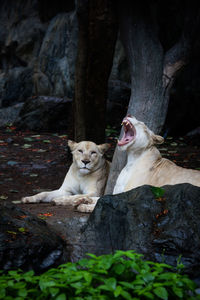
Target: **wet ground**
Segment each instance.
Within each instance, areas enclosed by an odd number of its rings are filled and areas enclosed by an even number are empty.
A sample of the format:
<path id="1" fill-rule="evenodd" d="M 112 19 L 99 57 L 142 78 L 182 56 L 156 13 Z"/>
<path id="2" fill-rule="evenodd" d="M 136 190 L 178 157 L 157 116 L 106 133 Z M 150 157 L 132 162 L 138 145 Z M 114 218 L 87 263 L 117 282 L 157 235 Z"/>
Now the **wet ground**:
<path id="1" fill-rule="evenodd" d="M 29 132 L 30 131 L 22 132 L 18 131 L 13 127 L 0 130 L 0 201 L 19 201 L 23 196 L 32 195 L 45 190 L 57 189 L 62 183 L 65 175 L 71 163 L 71 155 L 67 147 L 68 136 L 64 133 L 53 133 L 47 132 L 43 133 Z M 172 160 L 179 165 L 187 168 L 191 168 L 200 170 L 200 136 L 195 136 L 191 137 L 180 137 L 174 138 L 168 137 L 163 145 L 159 146 L 163 156 Z M 82 216 L 86 215 L 76 211 L 70 206 L 64 207 L 60 207 L 49 204 L 18 204 L 22 208 L 45 219 L 55 219 L 76 216 Z M 111 161 L 114 148 L 116 143 L 116 139 L 109 137 L 107 141 L 112 144 L 107 156 Z"/>

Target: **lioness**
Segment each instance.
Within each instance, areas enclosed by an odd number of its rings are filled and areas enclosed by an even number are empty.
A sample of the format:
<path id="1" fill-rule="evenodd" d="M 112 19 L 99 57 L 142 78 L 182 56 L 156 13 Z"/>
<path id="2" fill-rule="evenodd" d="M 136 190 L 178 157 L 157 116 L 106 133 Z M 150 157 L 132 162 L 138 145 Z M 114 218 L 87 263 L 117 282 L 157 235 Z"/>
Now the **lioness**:
<path id="1" fill-rule="evenodd" d="M 161 144 L 165 140 L 160 136 L 155 134 L 142 122 L 138 121 L 135 117 L 129 115 L 123 119 L 124 136 L 118 142 L 118 147 L 123 151 L 127 151 L 128 158 L 126 166 L 124 167 L 119 175 L 113 192 L 114 194 L 121 193 L 145 184 L 159 187 L 165 185 L 172 185 L 182 183 L 189 183 L 200 187 L 200 172 L 196 170 L 182 168 L 178 166 L 171 161 L 162 157 L 159 151 L 155 146 L 155 144 Z"/>
<path id="2" fill-rule="evenodd" d="M 69 140 L 68 145 L 72 152 L 73 158 L 73 162 L 68 171 L 61 187 L 57 190 L 46 192 L 42 192 L 33 196 L 27 197 L 22 198 L 21 202 L 24 203 L 51 202 L 53 202 L 57 205 L 69 205 L 78 206 L 77 209 L 83 212 L 91 212 L 95 205 L 90 204 L 78 205 L 83 202 L 87 204 L 87 199 L 90 198 L 90 203 L 92 200 L 96 204 L 98 197 L 103 195 L 107 178 L 109 171 L 109 163 L 103 156 L 105 152 L 109 147 L 109 144 L 105 144 L 97 145 L 95 143 L 88 141 L 84 141 L 77 143 L 73 141 Z"/>

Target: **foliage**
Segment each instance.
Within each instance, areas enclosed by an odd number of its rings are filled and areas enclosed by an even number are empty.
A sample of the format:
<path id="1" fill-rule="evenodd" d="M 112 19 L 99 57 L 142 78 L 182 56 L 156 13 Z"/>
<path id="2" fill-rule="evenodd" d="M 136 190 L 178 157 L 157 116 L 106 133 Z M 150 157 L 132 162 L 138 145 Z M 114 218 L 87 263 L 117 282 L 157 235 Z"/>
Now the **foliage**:
<path id="1" fill-rule="evenodd" d="M 108 124 L 105 131 L 106 137 L 112 137 L 110 136 L 115 137 L 117 137 L 119 134 L 118 129 L 117 131 L 116 127 L 113 127 L 109 125 Z"/>
<path id="2" fill-rule="evenodd" d="M 40 275 L 36 275 L 31 271 L 24 273 L 21 271 L 9 271 L 6 275 L 1 270 L 0 285 L 0 299 L 15 299 L 19 300 L 26 299 L 54 299 L 58 300 L 73 299 L 79 300 L 83 299 L 92 300 L 100 299 L 104 300 L 111 299 L 169 299 L 200 299 L 195 293 L 196 284 L 185 275 L 181 275 L 179 272 L 173 272 L 173 268 L 167 264 L 150 262 L 142 259 L 142 255 L 138 254 L 133 251 L 118 251 L 111 255 L 96 256 L 92 254 L 87 254 L 91 259 L 82 259 L 76 263 L 68 263 L 61 265 L 57 268 L 51 269 Z"/>
<path id="3" fill-rule="evenodd" d="M 152 192 L 156 198 L 160 198 L 164 195 L 165 191 L 163 188 L 157 187 L 152 186 L 151 189 Z"/>

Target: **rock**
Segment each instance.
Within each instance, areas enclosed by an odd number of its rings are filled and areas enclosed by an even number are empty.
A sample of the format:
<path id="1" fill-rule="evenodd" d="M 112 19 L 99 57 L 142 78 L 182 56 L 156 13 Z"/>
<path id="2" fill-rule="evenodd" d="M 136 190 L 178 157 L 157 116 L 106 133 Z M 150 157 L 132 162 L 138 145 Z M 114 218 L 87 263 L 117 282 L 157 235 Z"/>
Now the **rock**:
<path id="1" fill-rule="evenodd" d="M 0 229 L 0 269 L 6 270 L 15 269 L 29 270 L 32 269 L 38 273 L 52 267 L 55 267 L 64 262 L 68 261 L 68 256 L 65 249 L 65 242 L 53 231 L 47 226 L 46 222 L 21 209 L 13 204 L 9 204 L 5 202 L 1 202 L 0 205 L 1 214 Z"/>
<path id="2" fill-rule="evenodd" d="M 76 17 L 74 4 L 73 0 L 61 3 L 56 3 L 53 5 L 49 5 L 46 0 L 32 0 L 34 1 L 27 0 L 25 4 L 23 0 L 8 2 L 4 0 L 1 2 L 0 19 L 0 77 L 0 95 L 2 106 L 8 106 L 24 100 L 33 95 L 47 95 L 63 97 L 68 96 L 73 94 L 73 81 L 77 44 L 77 37 L 78 27 L 76 23 Z"/>
<path id="3" fill-rule="evenodd" d="M 19 114 L 24 103 L 20 103 L 4 108 L 0 109 L 0 127 L 3 127 L 9 124 L 11 124 L 15 122 L 19 116 Z"/>
<path id="4" fill-rule="evenodd" d="M 8 2 L 4 0 L 1 1 L 0 20 L 0 101 L 0 107 L 6 107 L 11 106 L 16 103 L 25 101 L 28 97 L 41 95 L 59 97 L 66 97 L 73 98 L 74 92 L 74 78 L 78 40 L 78 25 L 75 7 L 73 0 L 59 2 L 49 5 L 48 1 L 44 0 L 27 0 L 25 4 L 23 0 Z M 118 37 L 113 65 L 109 81 L 109 97 L 113 106 L 117 100 L 116 111 L 120 111 L 122 106 L 126 112 L 126 105 L 123 104 L 118 107 L 119 98 L 125 100 L 129 99 L 130 88 L 123 88 L 130 81 L 130 77 L 122 44 Z M 118 82 L 118 84 L 113 84 L 113 82 Z"/>
<path id="5" fill-rule="evenodd" d="M 145 186 L 139 187 L 128 192 L 116 195 L 107 195 L 99 199 L 99 200 L 85 227 L 82 228 L 82 235 L 72 251 L 71 259 L 76 260 L 88 253 L 94 253 L 98 255 L 112 252 L 118 249 L 125 250 L 134 249 L 136 252 L 144 254 L 145 259 L 167 263 L 176 267 L 178 258 L 181 254 L 181 261 L 186 267 L 185 272 L 196 278 L 200 277 L 200 197 L 200 188 L 187 184 L 178 184 L 180 185 L 166 186 L 164 188 L 165 192 L 163 197 L 156 198 L 150 186 Z"/>
<path id="6" fill-rule="evenodd" d="M 12 4 L 2 0 L 0 14 L 0 55 L 1 61 L 0 84 L 0 95 L 4 106 L 12 105 L 18 101 L 22 101 L 32 94 L 33 86 L 32 79 L 34 60 L 38 53 L 45 31 L 46 25 L 41 22 L 37 11 L 37 0 L 32 1 L 28 0 L 25 4 L 23 1 L 12 1 Z"/>
<path id="7" fill-rule="evenodd" d="M 200 126 L 196 128 L 186 134 L 186 136 L 189 136 L 200 135 Z"/>
<path id="8" fill-rule="evenodd" d="M 71 114 L 72 107 L 72 103 L 71 99 L 54 97 L 41 96 L 39 97 L 35 97 L 29 98 L 25 101 L 24 105 L 21 110 L 18 118 L 14 124 L 19 129 L 27 129 L 35 131 L 46 130 L 59 131 L 68 127 L 71 123 L 71 119 L 72 113 Z"/>
<path id="9" fill-rule="evenodd" d="M 34 95 L 47 95 L 59 97 L 63 97 L 66 96 L 71 98 L 74 93 L 74 83 L 75 63 L 77 50 L 78 32 L 77 18 L 75 12 L 71 13 L 65 13 L 59 14 L 51 20 L 41 45 L 41 48 L 38 57 L 37 63 L 35 63 L 35 69 L 33 77 L 34 85 Z"/>

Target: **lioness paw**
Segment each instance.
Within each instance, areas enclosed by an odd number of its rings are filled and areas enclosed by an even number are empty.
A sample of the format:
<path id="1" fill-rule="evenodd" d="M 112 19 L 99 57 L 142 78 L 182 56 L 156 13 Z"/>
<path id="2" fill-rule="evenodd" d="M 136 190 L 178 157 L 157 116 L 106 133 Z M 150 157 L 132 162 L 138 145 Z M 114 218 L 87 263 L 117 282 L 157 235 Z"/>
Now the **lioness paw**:
<path id="1" fill-rule="evenodd" d="M 94 209 L 95 205 L 91 204 L 80 204 L 77 208 L 76 207 L 77 211 L 85 213 L 91 213 Z"/>
<path id="2" fill-rule="evenodd" d="M 36 201 L 38 200 L 33 196 L 29 196 L 31 197 L 24 197 L 21 199 L 21 203 L 35 203 L 40 201 Z"/>

